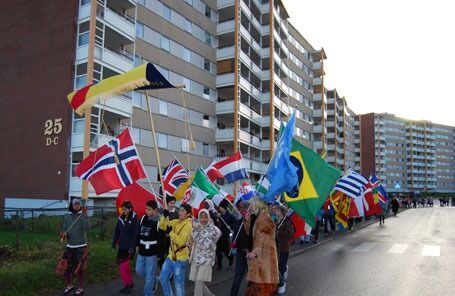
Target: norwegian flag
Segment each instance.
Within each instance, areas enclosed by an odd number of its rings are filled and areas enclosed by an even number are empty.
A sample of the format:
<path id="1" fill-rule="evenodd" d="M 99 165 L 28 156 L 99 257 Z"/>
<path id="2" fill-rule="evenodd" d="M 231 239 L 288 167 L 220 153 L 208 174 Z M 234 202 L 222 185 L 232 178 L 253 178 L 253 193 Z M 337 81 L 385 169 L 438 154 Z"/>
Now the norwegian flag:
<path id="1" fill-rule="evenodd" d="M 187 172 L 181 163 L 174 157 L 166 168 L 164 169 L 163 174 L 164 192 L 163 196 L 173 196 L 175 191 L 179 185 L 188 180 L 189 176 Z"/>
<path id="2" fill-rule="evenodd" d="M 77 176 L 90 182 L 94 188 L 97 195 L 117 189 L 124 188 L 142 178 L 146 178 L 146 174 L 128 128 L 124 130 L 121 134 L 106 144 L 94 151 L 77 166 L 75 172 Z"/>

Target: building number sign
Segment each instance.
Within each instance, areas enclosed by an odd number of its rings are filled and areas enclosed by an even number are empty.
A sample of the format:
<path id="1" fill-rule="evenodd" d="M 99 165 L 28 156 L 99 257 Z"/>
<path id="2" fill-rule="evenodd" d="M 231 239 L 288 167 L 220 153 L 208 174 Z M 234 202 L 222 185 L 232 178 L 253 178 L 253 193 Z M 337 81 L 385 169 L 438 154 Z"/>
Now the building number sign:
<path id="1" fill-rule="evenodd" d="M 62 118 L 57 118 L 55 119 L 49 119 L 45 121 L 44 125 L 45 129 L 44 130 L 45 140 L 46 146 L 57 145 L 58 145 L 59 141 L 59 137 L 58 136 L 62 131 L 63 128 L 62 123 Z"/>

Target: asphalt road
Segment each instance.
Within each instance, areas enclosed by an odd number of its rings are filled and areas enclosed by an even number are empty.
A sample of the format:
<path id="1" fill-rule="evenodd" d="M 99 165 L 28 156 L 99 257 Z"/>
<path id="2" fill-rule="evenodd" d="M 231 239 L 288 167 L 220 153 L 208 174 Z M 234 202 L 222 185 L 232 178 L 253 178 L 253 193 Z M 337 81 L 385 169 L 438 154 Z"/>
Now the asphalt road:
<path id="1" fill-rule="evenodd" d="M 286 295 L 335 295 L 339 296 L 348 295 L 455 295 L 455 208 L 441 208 L 437 206 L 433 208 L 421 208 L 408 210 L 395 217 L 387 218 L 384 227 L 376 223 L 355 232 L 337 238 L 289 259 L 289 275 L 287 283 Z M 228 295 L 231 282 L 210 287 L 215 295 Z"/>

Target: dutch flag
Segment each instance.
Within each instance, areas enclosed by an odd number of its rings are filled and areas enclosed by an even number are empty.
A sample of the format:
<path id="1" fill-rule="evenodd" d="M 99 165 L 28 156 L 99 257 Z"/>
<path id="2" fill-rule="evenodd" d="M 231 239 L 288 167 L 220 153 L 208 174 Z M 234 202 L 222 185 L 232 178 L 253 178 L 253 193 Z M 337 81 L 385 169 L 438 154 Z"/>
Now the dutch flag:
<path id="1" fill-rule="evenodd" d="M 232 183 L 238 180 L 247 179 L 249 178 L 246 168 L 242 164 L 242 156 L 240 150 L 231 156 L 218 161 L 219 162 L 213 162 L 205 171 L 210 180 L 215 180 L 222 175 L 228 183 Z"/>

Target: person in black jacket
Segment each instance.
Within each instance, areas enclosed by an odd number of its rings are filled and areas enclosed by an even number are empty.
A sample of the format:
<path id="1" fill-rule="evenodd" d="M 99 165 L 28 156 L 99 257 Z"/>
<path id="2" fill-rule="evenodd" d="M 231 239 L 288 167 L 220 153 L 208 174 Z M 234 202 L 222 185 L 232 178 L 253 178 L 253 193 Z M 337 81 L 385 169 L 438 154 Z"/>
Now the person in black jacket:
<path id="1" fill-rule="evenodd" d="M 117 261 L 122 282 L 124 286 L 120 291 L 121 293 L 130 294 L 134 285 L 130 267 L 130 260 L 134 259 L 136 244 L 137 244 L 138 226 L 137 216 L 133 211 L 133 204 L 129 201 L 122 202 L 122 214 L 118 219 L 112 244 L 112 248 L 115 249 L 118 245 Z"/>
<path id="2" fill-rule="evenodd" d="M 222 263 L 223 253 L 229 260 L 229 266 L 233 265 L 233 257 L 230 253 L 229 245 L 231 232 L 232 232 L 232 226 L 236 223 L 235 219 L 227 210 L 229 203 L 227 200 L 223 200 L 219 205 L 219 227 L 222 233 L 221 237 L 217 242 L 216 254 L 217 260 L 217 265 L 216 270 L 222 270 Z"/>
<path id="3" fill-rule="evenodd" d="M 246 202 L 240 202 L 238 205 L 238 209 L 242 216 L 242 218 L 238 221 L 234 227 L 233 240 L 231 247 L 235 256 L 235 271 L 234 278 L 231 289 L 230 294 L 232 296 L 237 296 L 244 276 L 247 270 L 248 264 L 246 254 L 250 252 L 252 248 L 252 238 L 251 231 L 252 227 L 251 223 L 252 221 L 248 210 L 249 204 Z"/>
<path id="4" fill-rule="evenodd" d="M 145 280 L 144 291 L 144 296 L 154 296 L 153 289 L 156 277 L 157 257 L 160 252 L 161 241 L 163 240 L 162 231 L 159 230 L 159 222 L 160 216 L 157 211 L 158 203 L 154 200 L 149 200 L 146 204 L 146 214 L 141 219 L 139 223 L 139 233 L 137 242 L 138 250 L 138 254 L 136 264 L 136 272 Z"/>

